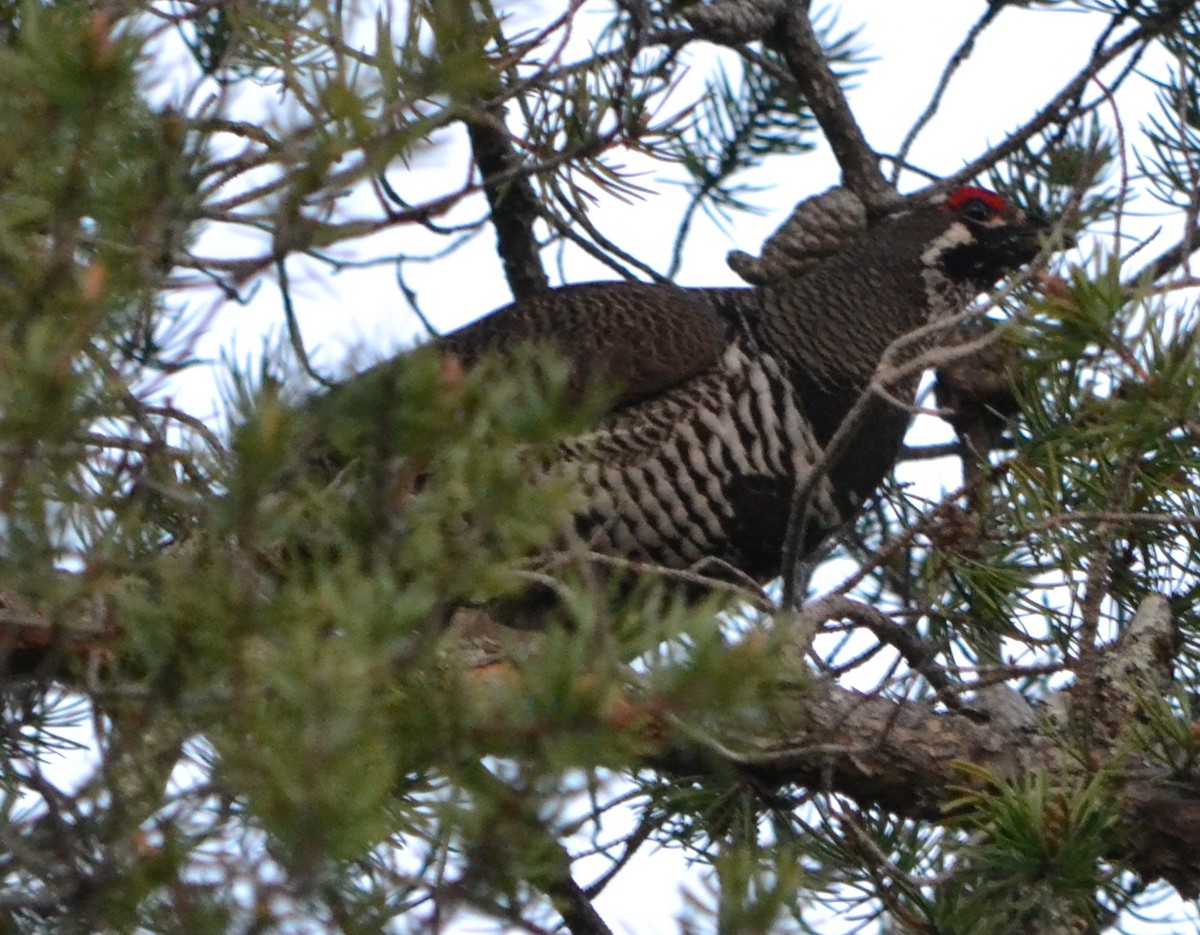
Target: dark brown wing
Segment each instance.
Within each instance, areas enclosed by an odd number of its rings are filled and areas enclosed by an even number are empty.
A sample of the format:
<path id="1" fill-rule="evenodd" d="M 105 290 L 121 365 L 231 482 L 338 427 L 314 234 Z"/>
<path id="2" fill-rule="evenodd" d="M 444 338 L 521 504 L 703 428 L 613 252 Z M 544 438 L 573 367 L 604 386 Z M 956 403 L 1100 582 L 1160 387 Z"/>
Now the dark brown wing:
<path id="1" fill-rule="evenodd" d="M 554 347 L 571 365 L 571 389 L 581 392 L 595 383 L 617 390 L 616 406 L 653 396 L 712 367 L 727 344 L 729 327 L 707 296 L 707 291 L 631 282 L 601 282 L 567 286 L 515 302 L 442 338 L 433 345 L 457 354 L 468 367 L 489 352 L 510 352 L 521 346 L 542 344 Z"/>

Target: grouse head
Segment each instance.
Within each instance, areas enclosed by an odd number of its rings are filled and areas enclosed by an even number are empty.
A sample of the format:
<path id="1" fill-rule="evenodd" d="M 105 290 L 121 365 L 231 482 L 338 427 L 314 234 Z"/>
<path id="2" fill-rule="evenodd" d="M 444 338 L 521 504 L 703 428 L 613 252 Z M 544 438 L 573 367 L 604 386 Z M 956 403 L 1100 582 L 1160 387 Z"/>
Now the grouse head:
<path id="1" fill-rule="evenodd" d="M 1028 217 L 998 194 L 980 187 L 964 186 L 932 199 L 910 200 L 900 210 L 869 227 L 853 243 L 801 277 L 762 286 L 763 328 L 770 342 L 796 370 L 820 384 L 854 396 L 870 379 L 883 353 L 897 339 L 929 323 L 961 313 L 975 297 L 1038 255 L 1047 227 L 1040 219 Z"/>
<path id="2" fill-rule="evenodd" d="M 962 186 L 923 209 L 934 231 L 941 230 L 929 239 L 920 259 L 926 268 L 937 272 L 957 289 L 981 292 L 1037 255 L 1047 232 L 1047 225 L 1041 218 L 1028 216 L 994 192 L 977 186 Z"/>

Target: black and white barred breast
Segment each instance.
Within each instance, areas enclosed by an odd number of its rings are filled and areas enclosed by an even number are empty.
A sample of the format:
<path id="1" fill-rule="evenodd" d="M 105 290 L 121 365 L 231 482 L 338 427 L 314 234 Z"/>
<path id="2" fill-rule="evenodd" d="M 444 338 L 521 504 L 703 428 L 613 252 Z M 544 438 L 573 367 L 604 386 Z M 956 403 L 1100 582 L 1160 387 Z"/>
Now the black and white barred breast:
<path id="1" fill-rule="evenodd" d="M 626 409 L 594 431 L 565 443 L 557 470 L 578 471 L 589 508 L 577 518 L 577 528 L 590 548 L 600 552 L 675 568 L 686 568 L 712 555 L 729 556 L 731 565 L 764 582 L 777 575 L 793 489 L 821 455 L 792 383 L 772 356 L 750 346 L 751 340 L 743 334 L 729 344 L 710 371 L 655 398 Z M 815 504 L 814 538 L 823 536 L 842 522 L 828 479 L 819 487 Z"/>

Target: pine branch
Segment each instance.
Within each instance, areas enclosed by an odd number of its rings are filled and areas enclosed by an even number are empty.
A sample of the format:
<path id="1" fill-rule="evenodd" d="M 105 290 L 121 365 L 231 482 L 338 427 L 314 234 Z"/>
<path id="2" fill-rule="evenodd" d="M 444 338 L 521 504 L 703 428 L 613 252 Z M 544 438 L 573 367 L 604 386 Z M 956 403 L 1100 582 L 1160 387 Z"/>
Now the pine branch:
<path id="1" fill-rule="evenodd" d="M 492 773 L 486 765 L 475 763 L 463 767 L 470 783 L 504 810 L 505 815 L 519 826 L 521 834 L 528 836 L 546 855 L 534 878 L 529 881 L 546 895 L 562 918 L 569 935 L 612 935 L 611 930 L 593 906 L 589 895 L 575 880 L 570 871 L 571 859 L 567 849 L 544 825 L 533 802 Z M 497 869 L 502 872 L 505 868 L 481 868 L 481 873 Z"/>
<path id="2" fill-rule="evenodd" d="M 588 896 L 575 880 L 568 874 L 546 888 L 546 893 L 554 903 L 562 916 L 564 924 L 571 935 L 612 935 L 612 932 L 592 904 Z"/>
<path id="3" fill-rule="evenodd" d="M 973 179 L 997 163 L 1019 151 L 1029 140 L 1053 125 L 1067 123 L 1088 109 L 1080 105 L 1079 101 L 1085 89 L 1105 67 L 1132 49 L 1138 58 L 1151 41 L 1166 32 L 1186 14 L 1192 5 L 1188 0 L 1176 0 L 1163 4 L 1163 8 L 1107 48 L 1097 48 L 1086 66 L 1059 91 L 1034 117 L 1008 135 L 1003 142 L 992 148 L 940 183 L 940 187 L 951 188 Z"/>

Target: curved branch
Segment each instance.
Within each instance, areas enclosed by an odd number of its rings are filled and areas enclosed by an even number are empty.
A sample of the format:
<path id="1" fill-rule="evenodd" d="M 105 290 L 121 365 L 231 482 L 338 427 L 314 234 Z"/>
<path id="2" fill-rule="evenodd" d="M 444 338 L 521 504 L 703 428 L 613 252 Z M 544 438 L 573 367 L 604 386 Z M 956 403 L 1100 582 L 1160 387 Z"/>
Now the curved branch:
<path id="1" fill-rule="evenodd" d="M 908 155 L 918 136 L 936 113 L 940 106 L 952 77 L 971 55 L 980 35 L 995 20 L 996 16 L 1003 8 L 1002 4 L 989 5 L 988 8 L 972 27 L 947 64 L 939 80 L 936 88 L 925 108 L 906 134 L 895 156 L 891 181 L 894 186 L 897 182 L 907 160 Z"/>
<path id="2" fill-rule="evenodd" d="M 1126 281 L 1125 287 L 1130 290 L 1136 289 L 1139 283 L 1156 282 L 1183 266 L 1187 261 L 1200 247 L 1200 225 L 1193 225 L 1187 229 L 1179 241 L 1173 246 L 1162 253 Z"/>

